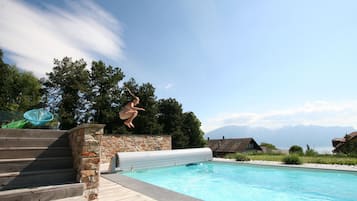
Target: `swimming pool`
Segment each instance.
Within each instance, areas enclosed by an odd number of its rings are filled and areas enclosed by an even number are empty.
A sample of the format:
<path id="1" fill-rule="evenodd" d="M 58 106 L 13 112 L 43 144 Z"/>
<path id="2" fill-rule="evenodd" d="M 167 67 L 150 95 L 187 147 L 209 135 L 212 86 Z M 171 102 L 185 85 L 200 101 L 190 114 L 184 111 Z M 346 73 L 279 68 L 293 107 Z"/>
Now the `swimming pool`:
<path id="1" fill-rule="evenodd" d="M 120 173 L 121 174 L 174 191 L 208 201 L 277 201 L 357 201 L 357 191 L 355 190 L 357 185 L 357 173 L 353 172 L 322 170 L 314 170 L 298 168 L 291 168 L 249 165 L 233 163 L 211 162 L 206 162 L 195 165 L 187 166 L 177 166 Z"/>

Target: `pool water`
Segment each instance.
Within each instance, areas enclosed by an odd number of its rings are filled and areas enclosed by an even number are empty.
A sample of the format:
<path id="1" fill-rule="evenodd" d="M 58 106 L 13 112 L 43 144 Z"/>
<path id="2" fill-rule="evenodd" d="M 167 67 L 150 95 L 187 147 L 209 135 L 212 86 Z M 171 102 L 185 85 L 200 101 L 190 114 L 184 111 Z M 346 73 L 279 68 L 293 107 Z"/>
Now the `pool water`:
<path id="1" fill-rule="evenodd" d="M 305 169 L 251 165 L 215 162 L 205 162 L 197 165 L 187 166 L 177 166 L 120 173 L 122 174 L 148 183 L 207 201 L 306 201 L 357 201 L 357 173 L 353 172 L 318 170 Z"/>

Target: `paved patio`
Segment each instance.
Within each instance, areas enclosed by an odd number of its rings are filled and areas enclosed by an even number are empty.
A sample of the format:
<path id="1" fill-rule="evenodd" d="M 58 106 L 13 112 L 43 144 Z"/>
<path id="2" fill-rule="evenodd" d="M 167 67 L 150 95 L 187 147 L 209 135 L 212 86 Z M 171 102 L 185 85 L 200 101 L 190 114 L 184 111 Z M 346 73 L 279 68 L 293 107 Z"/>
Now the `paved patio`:
<path id="1" fill-rule="evenodd" d="M 157 201 L 155 200 L 142 194 L 129 189 L 122 186 L 107 179 L 103 177 L 100 178 L 99 195 L 99 201 Z"/>

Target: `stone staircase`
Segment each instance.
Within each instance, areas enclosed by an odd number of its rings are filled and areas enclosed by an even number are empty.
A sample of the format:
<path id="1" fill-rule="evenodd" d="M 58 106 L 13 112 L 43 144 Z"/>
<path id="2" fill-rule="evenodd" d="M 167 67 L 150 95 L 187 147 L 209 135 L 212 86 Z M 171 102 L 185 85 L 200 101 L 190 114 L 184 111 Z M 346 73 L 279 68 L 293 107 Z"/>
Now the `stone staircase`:
<path id="1" fill-rule="evenodd" d="M 0 200 L 12 201 L 43 201 L 61 199 L 69 197 L 81 196 L 83 194 L 84 184 L 76 182 L 76 173 L 73 168 L 73 163 L 71 149 L 69 145 L 68 134 L 66 131 L 47 130 L 37 129 L 0 129 Z"/>

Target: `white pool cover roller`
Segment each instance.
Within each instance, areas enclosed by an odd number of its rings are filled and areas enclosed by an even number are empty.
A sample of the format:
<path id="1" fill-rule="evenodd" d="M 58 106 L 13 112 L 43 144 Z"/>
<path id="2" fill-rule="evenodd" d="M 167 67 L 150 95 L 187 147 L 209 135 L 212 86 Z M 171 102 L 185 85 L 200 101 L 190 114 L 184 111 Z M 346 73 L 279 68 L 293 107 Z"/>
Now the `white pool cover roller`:
<path id="1" fill-rule="evenodd" d="M 125 171 L 130 170 L 146 169 L 151 168 L 171 166 L 188 164 L 195 163 L 212 160 L 212 152 L 210 148 L 194 148 L 190 149 L 184 149 L 170 150 L 154 151 L 132 152 L 117 152 L 117 166 L 116 170 L 121 170 Z"/>

